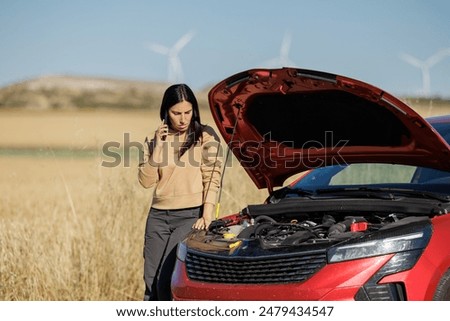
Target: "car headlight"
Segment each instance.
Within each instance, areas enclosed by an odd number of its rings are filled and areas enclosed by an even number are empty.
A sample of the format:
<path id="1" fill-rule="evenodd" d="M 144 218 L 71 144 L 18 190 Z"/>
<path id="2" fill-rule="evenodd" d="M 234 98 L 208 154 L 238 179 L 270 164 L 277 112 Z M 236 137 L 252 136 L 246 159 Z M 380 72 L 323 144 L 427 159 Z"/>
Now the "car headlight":
<path id="1" fill-rule="evenodd" d="M 334 247 L 329 249 L 328 254 L 328 262 L 333 263 L 363 258 L 376 256 L 425 248 L 431 237 L 431 227 L 427 225 L 422 230 L 407 234 L 383 238 L 359 243 L 349 244 Z"/>
<path id="2" fill-rule="evenodd" d="M 177 257 L 180 261 L 184 262 L 186 258 L 187 253 L 187 249 L 186 244 L 184 241 L 178 244 L 177 253 Z"/>

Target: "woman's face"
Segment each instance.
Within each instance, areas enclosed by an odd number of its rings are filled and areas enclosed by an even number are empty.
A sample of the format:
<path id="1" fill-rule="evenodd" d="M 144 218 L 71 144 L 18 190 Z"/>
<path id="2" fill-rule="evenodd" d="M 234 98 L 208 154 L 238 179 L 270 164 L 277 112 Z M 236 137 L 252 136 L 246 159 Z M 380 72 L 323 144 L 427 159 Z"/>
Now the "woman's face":
<path id="1" fill-rule="evenodd" d="M 182 133 L 188 130 L 190 124 L 192 119 L 193 111 L 192 104 L 186 101 L 181 102 L 176 104 L 171 107 L 168 112 L 171 128 L 177 131 Z"/>

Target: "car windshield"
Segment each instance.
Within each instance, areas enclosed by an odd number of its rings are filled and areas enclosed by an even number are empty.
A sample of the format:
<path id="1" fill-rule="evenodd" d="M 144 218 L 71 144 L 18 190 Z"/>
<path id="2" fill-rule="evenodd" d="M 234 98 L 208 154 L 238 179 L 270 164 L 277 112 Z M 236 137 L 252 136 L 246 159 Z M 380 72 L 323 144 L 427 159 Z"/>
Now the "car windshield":
<path id="1" fill-rule="evenodd" d="M 390 189 L 422 191 L 450 194 L 450 172 L 447 172 L 429 168 L 411 166 L 394 164 L 366 163 L 362 164 L 337 165 L 315 169 L 309 172 L 296 182 L 290 185 L 290 188 L 294 190 L 305 190 L 313 192 L 317 192 L 351 190 L 359 189 L 360 190 Z"/>

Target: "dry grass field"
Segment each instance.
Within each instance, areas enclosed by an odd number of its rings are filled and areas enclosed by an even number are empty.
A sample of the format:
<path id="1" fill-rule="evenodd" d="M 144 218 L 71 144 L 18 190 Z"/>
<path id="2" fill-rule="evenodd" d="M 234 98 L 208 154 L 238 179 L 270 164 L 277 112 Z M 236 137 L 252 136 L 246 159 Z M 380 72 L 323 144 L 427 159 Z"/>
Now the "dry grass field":
<path id="1" fill-rule="evenodd" d="M 142 270 L 142 251 L 145 220 L 151 200 L 151 190 L 145 190 L 137 184 L 137 153 L 132 154 L 129 167 L 119 166 L 110 168 L 101 166 L 104 157 L 100 152 L 102 145 L 109 141 L 124 142 L 124 133 L 129 133 L 130 140 L 141 142 L 145 135 L 153 130 L 159 121 L 154 113 L 139 111 L 128 112 L 116 110 L 52 111 L 33 112 L 28 110 L 13 111 L 0 110 L 0 300 L 141 300 L 143 291 Z M 227 169 L 221 205 L 221 213 L 226 214 L 237 211 L 248 204 L 261 202 L 266 196 L 266 191 L 258 191 L 237 162 L 233 162 L 233 167 Z M 416 107 L 423 116 L 450 113 L 450 106 L 435 108 L 431 105 Z M 211 118 L 203 111 L 203 123 L 213 124 Z"/>
<path id="2" fill-rule="evenodd" d="M 141 300 L 143 291 L 142 270 L 143 261 L 142 257 L 143 237 L 146 217 L 151 200 L 151 190 L 142 189 L 137 181 L 137 153 L 131 153 L 130 166 L 105 167 L 100 165 L 106 158 L 98 151 L 105 142 L 116 141 L 123 144 L 124 133 L 130 133 L 130 140 L 141 142 L 147 133 L 155 128 L 158 121 L 156 115 L 146 112 L 99 111 L 61 112 L 0 111 L 0 300 Z M 240 167 L 228 168 L 224 183 L 221 213 L 231 213 L 244 207 L 250 198 L 260 203 L 267 193 L 257 190 Z M 206 117 L 202 122 L 212 124 L 212 120 Z M 85 154 L 86 149 L 96 151 Z"/>

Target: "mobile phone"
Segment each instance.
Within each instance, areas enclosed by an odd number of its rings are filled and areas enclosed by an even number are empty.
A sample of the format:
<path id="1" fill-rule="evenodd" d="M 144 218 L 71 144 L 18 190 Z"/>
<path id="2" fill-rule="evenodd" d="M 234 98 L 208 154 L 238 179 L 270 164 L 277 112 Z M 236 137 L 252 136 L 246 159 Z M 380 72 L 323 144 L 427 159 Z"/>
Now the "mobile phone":
<path id="1" fill-rule="evenodd" d="M 168 125 L 169 123 L 169 118 L 167 110 L 164 115 L 164 119 L 162 120 L 164 120 L 164 124 Z"/>
<path id="2" fill-rule="evenodd" d="M 164 124 L 168 125 L 168 120 L 169 122 L 167 110 L 164 114 L 163 123 Z M 162 141 L 165 141 L 167 136 L 168 135 L 166 135 L 162 137 Z"/>

